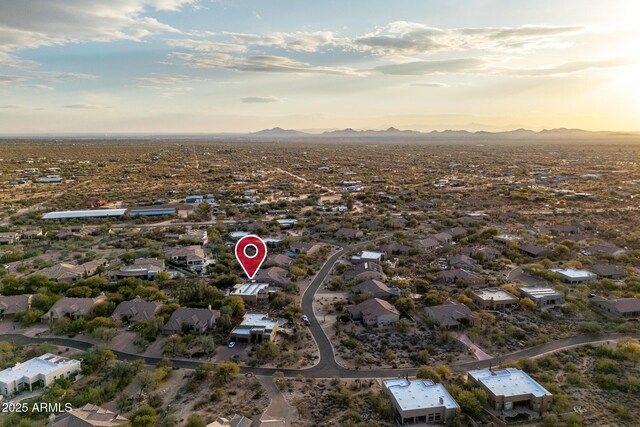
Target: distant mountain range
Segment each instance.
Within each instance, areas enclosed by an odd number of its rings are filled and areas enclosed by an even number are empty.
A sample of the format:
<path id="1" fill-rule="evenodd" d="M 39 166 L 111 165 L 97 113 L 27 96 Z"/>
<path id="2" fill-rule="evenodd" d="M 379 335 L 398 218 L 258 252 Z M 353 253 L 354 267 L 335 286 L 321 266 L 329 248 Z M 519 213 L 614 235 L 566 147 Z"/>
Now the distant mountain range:
<path id="1" fill-rule="evenodd" d="M 603 132 L 595 132 L 578 129 L 557 128 L 553 129 L 545 129 L 537 132 L 532 130 L 522 128 L 509 131 L 494 132 L 482 131 L 450 130 L 423 132 L 412 130 L 400 130 L 394 127 L 390 127 L 385 130 L 357 130 L 350 128 L 319 133 L 308 133 L 292 129 L 285 129 L 276 127 L 248 134 L 245 137 L 259 139 L 295 139 L 299 140 L 316 139 L 337 139 L 374 140 L 378 139 L 399 140 L 499 140 L 540 139 L 544 140 L 561 139 L 592 139 L 615 138 L 639 138 L 640 134 L 602 131 Z"/>

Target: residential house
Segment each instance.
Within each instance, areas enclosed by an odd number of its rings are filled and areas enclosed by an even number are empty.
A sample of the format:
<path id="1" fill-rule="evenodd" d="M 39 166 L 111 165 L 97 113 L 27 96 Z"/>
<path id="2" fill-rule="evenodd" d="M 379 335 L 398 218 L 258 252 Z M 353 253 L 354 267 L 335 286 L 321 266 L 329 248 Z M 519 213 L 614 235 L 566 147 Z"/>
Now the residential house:
<path id="1" fill-rule="evenodd" d="M 427 251 L 430 251 L 435 249 L 441 246 L 441 242 L 433 237 L 428 237 L 428 238 L 417 240 L 417 244 L 422 248 Z"/>
<path id="2" fill-rule="evenodd" d="M 298 241 L 291 244 L 290 249 L 293 253 L 298 254 L 305 254 L 312 255 L 318 251 L 323 246 L 319 243 Z"/>
<path id="3" fill-rule="evenodd" d="M 157 314 L 163 304 L 158 301 L 147 301 L 137 297 L 135 299 L 128 301 L 124 301 L 119 304 L 114 311 L 111 316 L 114 320 L 118 320 L 125 324 L 141 321 L 149 320 Z"/>
<path id="4" fill-rule="evenodd" d="M 266 263 L 268 265 L 273 265 L 283 267 L 288 267 L 293 264 L 293 260 L 291 257 L 281 254 L 274 254 L 276 255 L 271 255 L 267 258 Z"/>
<path id="5" fill-rule="evenodd" d="M 208 263 L 208 258 L 202 246 L 196 245 L 189 246 L 177 247 L 170 248 L 165 252 L 168 258 L 176 262 L 186 265 L 195 271 L 202 271 Z"/>
<path id="6" fill-rule="evenodd" d="M 231 331 L 230 335 L 232 341 L 243 343 L 260 343 L 266 341 L 274 341 L 278 327 L 278 322 L 269 318 L 267 314 L 252 312 L 247 312 L 244 317 L 242 322 Z"/>
<path id="7" fill-rule="evenodd" d="M 380 263 L 386 259 L 386 255 L 384 252 L 370 251 L 362 251 L 359 255 L 351 257 L 351 262 L 355 264 L 357 263 L 370 262 Z"/>
<path id="8" fill-rule="evenodd" d="M 425 310 L 427 315 L 433 320 L 436 325 L 447 329 L 458 328 L 461 326 L 473 323 L 473 318 L 471 310 L 466 305 L 455 303 L 447 300 L 444 304 L 425 308 Z"/>
<path id="9" fill-rule="evenodd" d="M 563 269 L 555 268 L 550 270 L 557 274 L 558 274 L 565 283 L 575 284 L 578 283 L 592 283 L 598 277 L 594 273 L 584 270 L 569 268 Z"/>
<path id="10" fill-rule="evenodd" d="M 47 427 L 107 427 L 124 426 L 129 425 L 129 420 L 123 416 L 101 407 L 91 404 L 87 404 L 80 408 L 75 408 L 70 411 L 61 413 L 55 417 L 52 421 L 47 424 Z"/>
<path id="11" fill-rule="evenodd" d="M 14 316 L 18 313 L 24 312 L 30 310 L 31 306 L 32 296 L 31 294 L 24 294 L 22 295 L 0 296 L 0 319 L 8 318 Z"/>
<path id="12" fill-rule="evenodd" d="M 550 287 L 538 286 L 526 286 L 518 288 L 521 298 L 528 298 L 531 300 L 541 309 L 551 308 L 562 305 L 565 301 L 564 294 Z"/>
<path id="13" fill-rule="evenodd" d="M 447 258 L 447 262 L 451 269 L 458 269 L 479 271 L 482 269 L 476 260 L 466 255 L 459 254 L 461 255 L 449 255 Z"/>
<path id="14" fill-rule="evenodd" d="M 236 296 L 242 298 L 245 303 L 250 306 L 258 306 L 263 307 L 268 305 L 269 301 L 269 284 L 265 283 L 247 283 L 243 284 L 234 285 L 234 289 L 230 294 L 230 296 Z"/>
<path id="15" fill-rule="evenodd" d="M 402 255 L 409 255 L 411 251 L 413 248 L 410 246 L 398 243 L 393 243 L 383 246 L 383 250 L 390 254 L 395 256 Z"/>
<path id="16" fill-rule="evenodd" d="M 0 392 L 3 396 L 8 397 L 25 390 L 32 391 L 34 386 L 49 387 L 56 379 L 63 378 L 74 378 L 81 370 L 81 361 L 47 353 L 43 355 L 15 365 L 0 372 Z"/>
<path id="17" fill-rule="evenodd" d="M 624 267 L 618 265 L 605 263 L 595 263 L 591 268 L 594 273 L 601 277 L 614 280 L 621 280 L 626 276 L 626 272 Z"/>
<path id="18" fill-rule="evenodd" d="M 584 251 L 586 255 L 597 255 L 599 254 L 612 256 L 616 257 L 622 255 L 627 251 L 624 249 L 620 248 L 615 245 L 608 243 L 597 243 L 590 246 Z"/>
<path id="19" fill-rule="evenodd" d="M 452 242 L 453 238 L 452 234 L 448 232 L 439 232 L 441 233 L 434 234 L 432 237 L 434 238 L 442 244 L 447 244 Z"/>
<path id="20" fill-rule="evenodd" d="M 405 378 L 391 379 L 382 381 L 382 388 L 391 400 L 396 414 L 396 421 L 399 426 L 424 425 L 436 423 L 443 424 L 460 412 L 460 407 L 442 384 L 435 384 L 432 380 L 424 379 L 409 380 Z"/>
<path id="21" fill-rule="evenodd" d="M 552 394 L 523 371 L 513 368 L 508 368 L 501 370 L 479 370 L 469 371 L 467 376 L 470 382 L 480 387 L 488 394 L 490 407 L 497 411 L 516 411 L 520 408 L 537 411 L 541 415 L 550 408 L 553 400 Z"/>
<path id="22" fill-rule="evenodd" d="M 354 320 L 362 320 L 363 324 L 367 326 L 384 326 L 392 324 L 398 321 L 400 314 L 396 308 L 391 304 L 384 300 L 376 298 L 372 298 L 364 301 L 359 304 L 346 307 L 346 309 Z"/>
<path id="23" fill-rule="evenodd" d="M 543 246 L 537 245 L 530 243 L 524 243 L 519 245 L 519 249 L 522 254 L 535 258 L 545 256 L 549 254 L 549 249 Z"/>
<path id="24" fill-rule="evenodd" d="M 483 277 L 476 273 L 465 269 L 453 268 L 455 269 L 441 271 L 437 273 L 438 278 L 445 283 L 455 284 L 458 286 L 481 287 L 485 285 L 485 281 Z"/>
<path id="25" fill-rule="evenodd" d="M 354 280 L 357 282 L 368 279 L 385 280 L 386 276 L 381 265 L 371 262 L 365 262 L 353 266 L 349 269 L 344 272 L 342 276 L 345 281 Z"/>
<path id="26" fill-rule="evenodd" d="M 273 287 L 280 287 L 290 282 L 289 275 L 288 271 L 280 267 L 274 267 L 276 266 L 258 270 L 254 278 L 255 281 L 261 283 L 266 283 Z"/>
<path id="27" fill-rule="evenodd" d="M 184 332 L 189 332 L 201 334 L 205 333 L 213 329 L 216 321 L 220 315 L 219 310 L 212 310 L 210 306 L 207 308 L 193 308 L 181 307 L 174 311 L 169 320 L 163 328 L 163 334 L 167 335 L 176 334 Z"/>
<path id="28" fill-rule="evenodd" d="M 121 267 L 117 270 L 111 271 L 108 274 L 108 278 L 113 281 L 131 277 L 138 278 L 144 280 L 153 280 L 157 277 L 159 273 L 165 271 L 165 264 L 164 260 L 155 258 L 139 258 L 134 260 L 134 264 Z"/>
<path id="29" fill-rule="evenodd" d="M 52 320 L 53 321 L 58 320 L 64 317 L 68 317 L 73 320 L 89 315 L 91 311 L 97 304 L 105 302 L 107 298 L 103 293 L 99 296 L 94 298 L 82 298 L 64 297 L 55 302 L 48 312 L 43 315 L 40 319 L 44 322 Z"/>
<path id="30" fill-rule="evenodd" d="M 103 267 L 107 265 L 107 259 L 99 259 L 79 265 L 68 263 L 60 263 L 48 268 L 43 269 L 32 274 L 35 275 L 41 275 L 52 281 L 60 281 L 71 282 L 94 275 L 98 270 L 98 268 Z"/>
<path id="31" fill-rule="evenodd" d="M 350 240 L 355 239 L 359 239 L 363 237 L 363 232 L 359 230 L 351 228 L 346 228 L 342 227 L 344 228 L 340 228 L 334 233 L 334 237 L 340 239 L 345 239 Z"/>
<path id="32" fill-rule="evenodd" d="M 356 294 L 368 294 L 376 298 L 387 298 L 395 294 L 388 286 L 381 281 L 377 280 L 369 279 L 371 280 L 366 280 L 352 287 L 351 286 L 351 291 Z"/>
<path id="33" fill-rule="evenodd" d="M 592 306 L 607 317 L 618 319 L 623 319 L 627 320 L 640 318 L 640 299 L 636 298 L 622 298 L 610 299 L 600 296 L 594 296 L 589 299 Z"/>
<path id="34" fill-rule="evenodd" d="M 508 292 L 499 288 L 484 288 L 486 289 L 477 290 L 472 293 L 472 298 L 479 308 L 486 310 L 499 310 L 518 304 L 519 300 L 517 297 Z"/>

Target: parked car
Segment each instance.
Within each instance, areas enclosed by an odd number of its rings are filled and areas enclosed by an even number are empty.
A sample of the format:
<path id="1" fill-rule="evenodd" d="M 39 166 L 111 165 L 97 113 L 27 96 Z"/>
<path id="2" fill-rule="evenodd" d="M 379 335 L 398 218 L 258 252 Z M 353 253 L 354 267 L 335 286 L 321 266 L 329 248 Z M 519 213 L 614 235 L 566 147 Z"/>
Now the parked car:
<path id="1" fill-rule="evenodd" d="M 309 320 L 307 316 L 308 315 L 304 315 L 303 314 L 302 319 L 305 324 L 305 325 L 309 326 L 310 324 Z"/>
<path id="2" fill-rule="evenodd" d="M 236 342 L 234 341 L 232 341 L 228 343 L 228 348 L 234 348 L 236 344 Z"/>

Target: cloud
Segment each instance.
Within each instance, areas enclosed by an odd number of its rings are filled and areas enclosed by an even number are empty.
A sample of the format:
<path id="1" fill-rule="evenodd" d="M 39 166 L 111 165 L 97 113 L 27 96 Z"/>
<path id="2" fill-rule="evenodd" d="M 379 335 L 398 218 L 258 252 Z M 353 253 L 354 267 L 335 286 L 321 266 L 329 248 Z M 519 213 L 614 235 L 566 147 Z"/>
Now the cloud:
<path id="1" fill-rule="evenodd" d="M 161 96 L 167 98 L 185 94 L 192 91 L 192 88 L 186 84 L 201 80 L 192 76 L 180 75 L 159 74 L 153 73 L 151 74 L 137 79 L 141 87 L 152 90 Z"/>
<path id="2" fill-rule="evenodd" d="M 561 47 L 567 44 L 559 42 L 563 38 L 586 30 L 583 26 L 543 26 L 499 27 L 444 29 L 429 26 L 420 23 L 401 21 L 395 21 L 369 34 L 352 38 L 346 46 L 356 50 L 365 51 L 384 56 L 427 54 L 446 51 L 455 51 L 475 49 L 495 51 L 514 50 L 525 50 L 544 47 Z"/>
<path id="3" fill-rule="evenodd" d="M 266 46 L 276 47 L 298 52 L 316 52 L 320 47 L 335 44 L 339 42 L 331 31 L 316 31 L 314 32 L 296 32 L 292 33 L 278 32 L 269 33 L 261 35 L 259 34 L 241 33 L 227 32 L 222 34 L 230 36 L 238 42 L 249 45 Z"/>
<path id="4" fill-rule="evenodd" d="M 461 58 L 459 59 L 435 60 L 414 61 L 405 63 L 397 64 L 384 65 L 376 67 L 375 70 L 384 74 L 395 75 L 420 75 L 450 73 L 464 73 L 477 72 L 485 68 L 487 61 L 477 58 Z"/>
<path id="5" fill-rule="evenodd" d="M 180 31 L 145 14 L 150 9 L 161 11 L 177 11 L 188 5 L 194 5 L 198 0 L 111 0 L 107 3 L 101 0 L 69 0 L 61 1 L 39 0 L 22 0 L 0 2 L 0 66 L 25 66 L 33 63 L 21 61 L 10 53 L 17 50 L 91 41 L 102 42 L 117 40 L 139 40 L 152 35 L 169 32 L 177 33 Z"/>
<path id="6" fill-rule="evenodd" d="M 202 68 L 225 69 L 237 71 L 252 72 L 300 73 L 301 74 L 324 74 L 347 75 L 358 75 L 364 72 L 347 67 L 335 67 L 315 66 L 305 62 L 282 56 L 266 55 L 255 55 L 243 57 L 234 56 L 222 53 L 201 54 L 181 53 L 176 51 L 172 56 L 187 63 L 191 68 Z"/>
<path id="7" fill-rule="evenodd" d="M 438 88 L 447 87 L 447 85 L 443 83 L 433 82 L 426 82 L 422 83 L 411 83 L 407 86 L 418 87 L 423 87 Z"/>
<path id="8" fill-rule="evenodd" d="M 10 75 L 0 75 L 0 85 L 10 84 L 26 80 L 26 77 L 22 76 Z"/>
<path id="9" fill-rule="evenodd" d="M 247 47 L 240 44 L 227 43 L 205 40 L 181 39 L 171 39 L 167 40 L 167 44 L 172 47 L 183 48 L 198 52 L 221 52 L 230 53 L 234 52 L 238 53 L 246 51 Z"/>
<path id="10" fill-rule="evenodd" d="M 98 77 L 97 75 L 82 73 L 60 72 L 36 72 L 31 74 L 36 78 L 48 82 L 56 83 L 61 82 L 72 80 L 85 80 L 94 79 Z"/>
<path id="11" fill-rule="evenodd" d="M 504 73 L 519 76 L 549 76 L 571 74 L 594 69 L 616 68 L 633 64 L 636 62 L 629 58 L 615 58 L 611 59 L 586 61 L 579 61 L 571 62 L 549 67 L 525 69 L 507 69 L 503 70 Z"/>
<path id="12" fill-rule="evenodd" d="M 283 100 L 282 99 L 272 96 L 267 96 L 263 97 L 259 96 L 254 96 L 252 97 L 247 97 L 241 98 L 241 102 L 244 103 L 252 104 L 257 103 L 269 103 L 280 102 Z"/>
<path id="13" fill-rule="evenodd" d="M 63 108 L 70 109 L 95 109 L 99 108 L 98 106 L 91 104 L 70 104 L 68 105 L 64 105 Z"/>
<path id="14" fill-rule="evenodd" d="M 3 104 L 5 105 L 0 105 L 0 109 L 17 109 L 21 108 L 21 106 L 12 104 Z"/>

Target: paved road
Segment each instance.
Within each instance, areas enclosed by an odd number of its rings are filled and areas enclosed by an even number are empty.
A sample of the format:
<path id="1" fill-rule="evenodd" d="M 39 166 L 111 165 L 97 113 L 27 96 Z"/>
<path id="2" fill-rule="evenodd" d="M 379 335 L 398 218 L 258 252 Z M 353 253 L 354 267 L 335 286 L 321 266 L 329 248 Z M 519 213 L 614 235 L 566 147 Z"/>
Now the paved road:
<path id="1" fill-rule="evenodd" d="M 630 337 L 640 339 L 640 333 L 627 334 L 612 333 L 600 335 L 586 335 L 562 339 L 486 360 L 455 363 L 451 365 L 452 369 L 459 372 L 476 369 L 483 369 L 509 361 L 540 356 L 549 353 L 573 347 L 610 341 L 614 341 L 624 337 Z M 344 378 L 389 378 L 415 374 L 418 368 L 358 370 L 343 368 L 330 359 L 329 363 L 325 362 L 306 369 L 285 369 L 250 367 L 241 366 L 241 373 L 268 376 L 280 370 L 286 377 L 294 377 L 301 374 L 306 377 L 327 378 L 339 377 Z M 3 340 L 18 345 L 46 342 L 61 346 L 84 350 L 88 350 L 93 344 L 66 338 L 42 337 L 31 337 L 15 334 L 7 334 L 0 336 Z M 130 361 L 142 359 L 149 365 L 154 365 L 160 362 L 162 358 L 152 357 L 145 357 L 135 354 L 112 350 L 119 360 Z M 178 368 L 195 369 L 202 365 L 203 361 L 188 359 L 172 358 L 173 365 Z"/>

